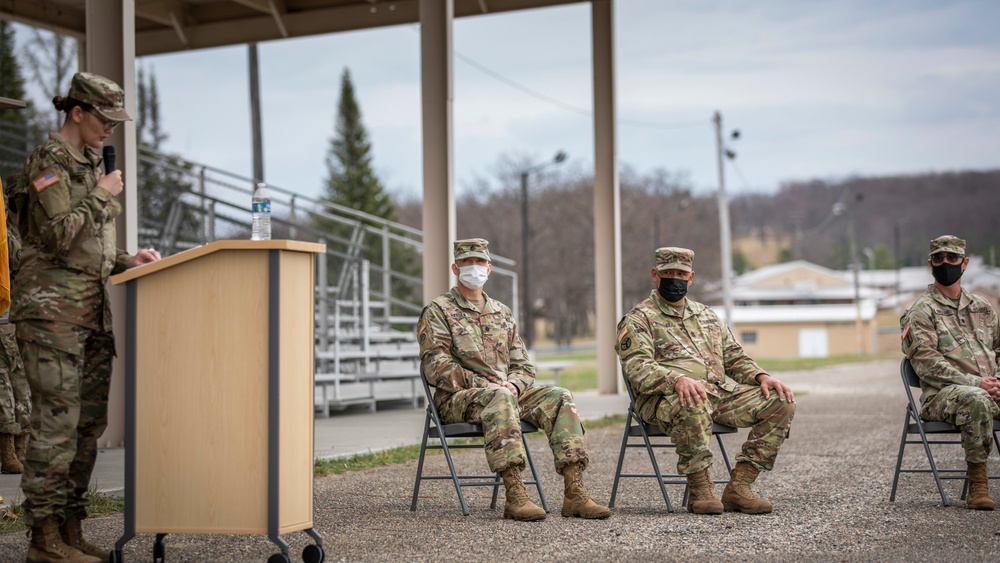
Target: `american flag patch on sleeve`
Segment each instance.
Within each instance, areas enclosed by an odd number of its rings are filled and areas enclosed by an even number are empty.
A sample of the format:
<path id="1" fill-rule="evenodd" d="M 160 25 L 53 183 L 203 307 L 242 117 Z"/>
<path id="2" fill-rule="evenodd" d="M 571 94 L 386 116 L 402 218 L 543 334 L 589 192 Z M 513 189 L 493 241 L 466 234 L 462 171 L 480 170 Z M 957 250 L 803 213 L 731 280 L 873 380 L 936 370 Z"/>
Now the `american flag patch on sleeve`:
<path id="1" fill-rule="evenodd" d="M 59 181 L 59 176 L 51 169 L 44 173 L 44 174 L 33 181 L 33 185 L 37 192 L 40 192 Z"/>

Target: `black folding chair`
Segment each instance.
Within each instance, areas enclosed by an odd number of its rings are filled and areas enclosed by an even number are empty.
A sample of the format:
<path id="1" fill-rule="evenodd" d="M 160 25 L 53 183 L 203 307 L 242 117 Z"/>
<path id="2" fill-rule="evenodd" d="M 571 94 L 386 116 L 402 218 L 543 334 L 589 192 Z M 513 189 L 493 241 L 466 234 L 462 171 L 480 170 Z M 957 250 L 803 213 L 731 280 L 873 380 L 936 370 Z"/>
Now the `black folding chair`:
<path id="1" fill-rule="evenodd" d="M 949 506 L 948 498 L 944 490 L 942 479 L 960 479 L 965 481 L 960 499 L 965 500 L 968 492 L 967 469 L 951 468 L 943 469 L 938 467 L 931 449 L 931 445 L 952 444 L 962 445 L 961 439 L 945 439 L 929 440 L 928 435 L 960 435 L 961 431 L 959 427 L 947 422 L 929 421 L 922 420 L 919 415 L 920 407 L 912 392 L 912 388 L 920 388 L 920 381 L 907 357 L 900 363 L 900 372 L 908 402 L 889 502 L 894 502 L 900 475 L 902 473 L 932 473 L 944 506 Z M 929 464 L 929 468 L 902 468 L 905 446 L 910 444 L 922 444 Z M 1000 453 L 1000 439 L 997 434 L 1000 430 L 1000 422 L 993 420 L 993 433 L 994 443 Z M 988 479 L 1000 479 L 1000 475 L 990 475 Z M 919 439 L 908 439 L 908 435 L 918 435 Z"/>
<path id="2" fill-rule="evenodd" d="M 439 413 L 433 399 L 433 392 L 425 377 L 421 366 L 421 381 L 424 388 L 427 404 L 424 430 L 413 493 L 411 511 L 416 510 L 421 482 L 425 480 L 451 480 L 457 492 L 463 514 L 468 517 L 469 511 L 462 488 L 472 486 L 493 486 L 491 509 L 495 509 L 500 485 L 504 484 L 499 474 L 459 474 L 456 469 L 451 450 L 456 449 L 483 449 L 482 444 L 468 443 L 470 439 L 483 438 L 484 432 L 481 424 L 464 423 L 443 424 Z M 525 436 L 539 430 L 534 424 L 521 420 L 522 439 L 529 469 L 531 473 L 531 479 L 524 479 L 524 485 L 535 485 L 543 508 L 547 514 L 549 509 Z M 424 474 L 425 453 L 429 449 L 442 449 L 449 469 L 448 474 Z"/>
<path id="3" fill-rule="evenodd" d="M 634 394 L 629 381 L 625 377 L 625 386 L 629 395 L 630 403 L 619 455 L 609 506 L 613 508 L 615 504 L 620 478 L 656 478 L 669 513 L 674 511 L 665 485 L 686 485 L 681 507 L 687 504 L 689 493 L 687 486 L 686 475 L 675 473 L 662 473 L 655 455 L 655 448 L 670 449 L 677 448 L 657 425 L 641 421 L 636 412 Z M 622 473 L 624 458 L 628 448 L 646 448 L 654 473 Z M 721 435 L 736 433 L 738 428 L 713 422 L 713 434 L 716 438 L 728 473 L 732 471 L 733 467 Z M 728 483 L 728 479 L 714 480 L 714 483 Z M 631 438 L 641 438 L 641 441 L 632 442 Z"/>

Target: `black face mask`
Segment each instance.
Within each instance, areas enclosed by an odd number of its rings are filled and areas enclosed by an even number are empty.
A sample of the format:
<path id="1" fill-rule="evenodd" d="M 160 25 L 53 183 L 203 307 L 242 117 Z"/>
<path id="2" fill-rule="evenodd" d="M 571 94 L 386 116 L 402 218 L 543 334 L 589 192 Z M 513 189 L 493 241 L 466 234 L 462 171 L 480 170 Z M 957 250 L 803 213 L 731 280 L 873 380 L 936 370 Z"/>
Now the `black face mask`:
<path id="1" fill-rule="evenodd" d="M 937 282 L 943 286 L 947 287 L 952 285 L 958 281 L 963 275 L 962 267 L 961 263 L 953 265 L 945 262 L 937 266 L 932 266 L 932 275 Z"/>
<path id="2" fill-rule="evenodd" d="M 687 292 L 688 286 L 688 281 L 684 279 L 670 278 L 660 278 L 658 289 L 658 293 L 667 301 L 673 303 L 677 302 L 684 298 Z"/>

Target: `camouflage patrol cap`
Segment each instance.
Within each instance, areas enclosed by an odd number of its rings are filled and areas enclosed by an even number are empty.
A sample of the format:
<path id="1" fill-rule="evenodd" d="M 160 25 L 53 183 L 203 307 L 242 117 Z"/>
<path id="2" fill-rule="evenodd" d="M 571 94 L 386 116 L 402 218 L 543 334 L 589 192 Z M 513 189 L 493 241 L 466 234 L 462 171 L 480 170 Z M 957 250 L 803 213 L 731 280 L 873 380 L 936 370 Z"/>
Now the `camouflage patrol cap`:
<path id="1" fill-rule="evenodd" d="M 114 82 L 100 75 L 82 72 L 78 72 L 73 77 L 67 97 L 80 101 L 93 107 L 96 112 L 107 119 L 118 122 L 132 120 L 124 108 L 124 90 Z"/>
<path id="2" fill-rule="evenodd" d="M 662 247 L 655 250 L 656 260 L 656 270 L 661 271 L 674 269 L 689 272 L 693 272 L 694 251 L 688 249 L 676 247 Z"/>
<path id="3" fill-rule="evenodd" d="M 480 238 L 474 238 L 472 239 L 466 239 L 455 241 L 454 246 L 454 259 L 456 262 L 460 260 L 472 257 L 477 257 L 482 258 L 488 261 L 490 260 L 488 249 L 488 240 Z"/>
<path id="4" fill-rule="evenodd" d="M 943 235 L 932 240 L 929 245 L 930 249 L 929 255 L 941 253 L 950 253 L 959 254 L 964 256 L 966 252 L 966 241 L 957 237 L 950 235 Z"/>

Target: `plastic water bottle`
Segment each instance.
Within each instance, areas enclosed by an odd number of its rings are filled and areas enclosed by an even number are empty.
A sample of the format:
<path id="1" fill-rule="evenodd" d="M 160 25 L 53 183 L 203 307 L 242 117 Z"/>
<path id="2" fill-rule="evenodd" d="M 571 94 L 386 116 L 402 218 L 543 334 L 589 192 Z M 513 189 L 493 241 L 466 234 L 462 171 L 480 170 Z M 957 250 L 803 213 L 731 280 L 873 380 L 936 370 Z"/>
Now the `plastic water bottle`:
<path id="1" fill-rule="evenodd" d="M 270 222 L 271 208 L 271 202 L 267 188 L 265 183 L 261 182 L 257 185 L 252 197 L 252 233 L 251 240 L 271 240 L 271 226 Z"/>

